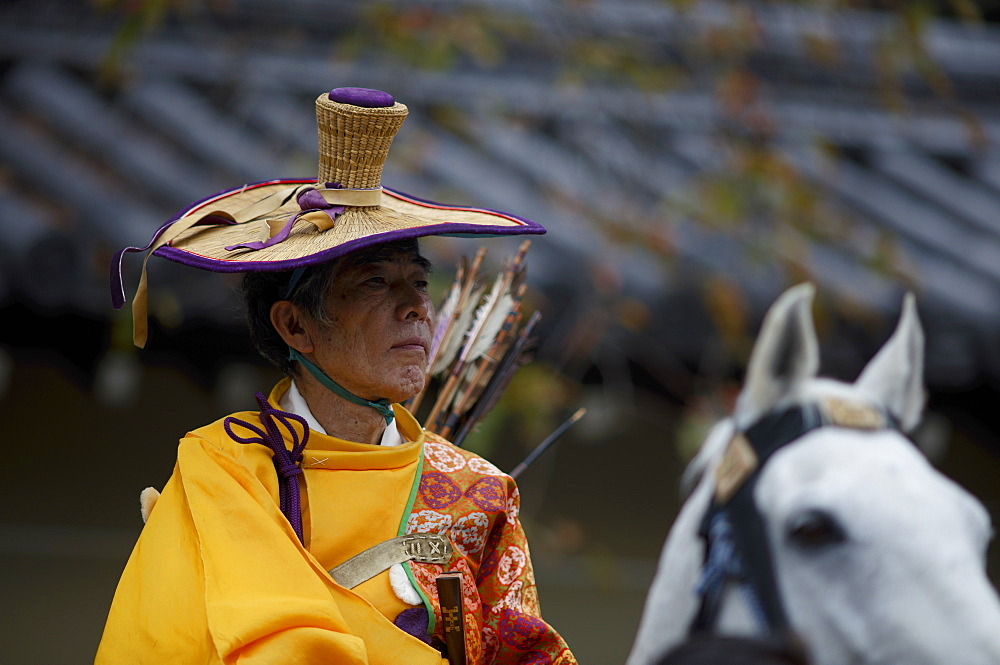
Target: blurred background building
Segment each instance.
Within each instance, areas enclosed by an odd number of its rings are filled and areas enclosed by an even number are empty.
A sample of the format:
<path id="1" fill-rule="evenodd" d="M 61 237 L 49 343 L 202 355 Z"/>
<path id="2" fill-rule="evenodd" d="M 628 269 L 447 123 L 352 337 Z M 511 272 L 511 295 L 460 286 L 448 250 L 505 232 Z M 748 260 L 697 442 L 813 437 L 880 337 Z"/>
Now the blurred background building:
<path id="1" fill-rule="evenodd" d="M 709 425 L 731 406 L 762 312 L 786 286 L 808 279 L 818 286 L 816 313 L 826 374 L 851 380 L 890 333 L 905 290 L 916 292 L 927 337 L 928 418 L 918 437 L 937 464 L 983 499 L 995 515 L 1000 504 L 1000 400 L 1000 31 L 998 2 L 723 2 L 711 0 L 451 0 L 350 2 L 337 0 L 8 0 L 0 6 L 0 407 L 3 445 L 0 580 L 8 610 L 0 631 L 0 663 L 74 663 L 91 661 L 118 576 L 139 531 L 138 492 L 169 477 L 179 435 L 251 402 L 276 379 L 246 342 L 232 278 L 151 261 L 151 339 L 145 351 L 132 348 L 129 312 L 111 309 L 107 280 L 110 255 L 125 245 L 144 245 L 155 229 L 188 203 L 242 183 L 316 173 L 314 97 L 335 86 L 387 89 L 412 110 L 393 147 L 384 180 L 388 186 L 435 200 L 510 210 L 547 226 L 529 255 L 530 303 L 542 312 L 535 363 L 522 369 L 504 400 L 468 443 L 508 470 L 578 405 L 589 412 L 520 482 L 545 613 L 574 646 L 582 662 L 621 662 L 630 646 L 658 551 L 678 504 L 678 476 Z M 438 238 L 424 244 L 445 285 L 456 258 L 477 245 Z M 514 251 L 505 241 L 486 242 L 493 262 Z M 126 289 L 131 298 L 141 259 L 126 262 Z"/>

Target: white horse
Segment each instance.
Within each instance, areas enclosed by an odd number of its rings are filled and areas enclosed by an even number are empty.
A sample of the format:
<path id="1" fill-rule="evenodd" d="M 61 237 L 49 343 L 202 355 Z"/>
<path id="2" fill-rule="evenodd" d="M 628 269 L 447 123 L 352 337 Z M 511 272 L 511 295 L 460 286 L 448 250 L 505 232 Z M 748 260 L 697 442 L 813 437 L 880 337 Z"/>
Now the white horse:
<path id="1" fill-rule="evenodd" d="M 816 377 L 819 352 L 811 315 L 812 285 L 791 288 L 773 306 L 766 317 L 733 415 L 716 426 L 684 475 L 693 491 L 676 519 L 663 549 L 628 665 L 651 665 L 684 639 L 701 602 L 695 592 L 704 559 L 704 545 L 697 531 L 717 489 L 720 464 L 735 437 L 763 417 L 781 409 L 833 399 L 851 405 L 873 405 L 883 410 L 899 429 L 856 429 L 834 426 L 815 428 L 775 452 L 761 469 L 750 498 L 761 517 L 780 599 L 790 624 L 816 665 L 1000 665 L 1000 602 L 985 573 L 985 555 L 992 533 L 988 513 L 972 495 L 936 471 L 903 433 L 918 425 L 923 409 L 923 337 L 912 295 L 907 296 L 897 330 L 853 385 Z M 722 600 L 716 632 L 741 635 L 761 634 L 761 628 L 743 595 L 730 584 Z"/>

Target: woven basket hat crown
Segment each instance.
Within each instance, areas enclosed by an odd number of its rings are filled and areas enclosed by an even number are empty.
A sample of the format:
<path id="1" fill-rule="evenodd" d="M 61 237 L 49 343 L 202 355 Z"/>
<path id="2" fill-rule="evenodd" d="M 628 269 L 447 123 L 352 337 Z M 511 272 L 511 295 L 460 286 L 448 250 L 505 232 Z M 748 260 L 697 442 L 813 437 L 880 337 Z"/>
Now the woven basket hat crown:
<path id="1" fill-rule="evenodd" d="M 372 189 L 380 186 L 383 166 L 393 139 L 406 117 L 408 110 L 406 106 L 393 100 L 389 94 L 381 93 L 384 97 L 375 96 L 376 91 L 353 88 L 340 88 L 319 96 L 316 101 L 316 109 L 319 139 L 319 167 L 317 183 L 333 182 L 350 189 Z M 358 103 L 383 104 L 378 106 L 363 106 Z"/>

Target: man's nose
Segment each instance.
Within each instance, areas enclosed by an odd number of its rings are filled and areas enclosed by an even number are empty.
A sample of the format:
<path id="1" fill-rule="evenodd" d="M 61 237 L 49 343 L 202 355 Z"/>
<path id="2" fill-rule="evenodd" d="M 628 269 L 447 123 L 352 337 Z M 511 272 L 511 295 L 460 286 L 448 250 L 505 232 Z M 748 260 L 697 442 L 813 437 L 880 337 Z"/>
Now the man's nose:
<path id="1" fill-rule="evenodd" d="M 408 320 L 412 319 L 419 320 L 430 318 L 433 309 L 427 294 L 409 284 L 405 284 L 399 290 L 397 312 L 398 317 L 402 320 Z"/>

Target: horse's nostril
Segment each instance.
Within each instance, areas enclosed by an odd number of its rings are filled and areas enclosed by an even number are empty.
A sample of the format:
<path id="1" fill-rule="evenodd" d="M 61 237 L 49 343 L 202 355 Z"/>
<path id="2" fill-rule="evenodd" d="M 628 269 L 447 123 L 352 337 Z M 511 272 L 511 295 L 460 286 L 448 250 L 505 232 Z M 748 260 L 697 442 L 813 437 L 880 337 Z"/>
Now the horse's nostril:
<path id="1" fill-rule="evenodd" d="M 787 528 L 787 534 L 790 540 L 801 546 L 813 548 L 840 543 L 846 540 L 846 534 L 837 519 L 826 511 L 815 509 L 810 509 L 797 514 L 790 519 Z"/>

